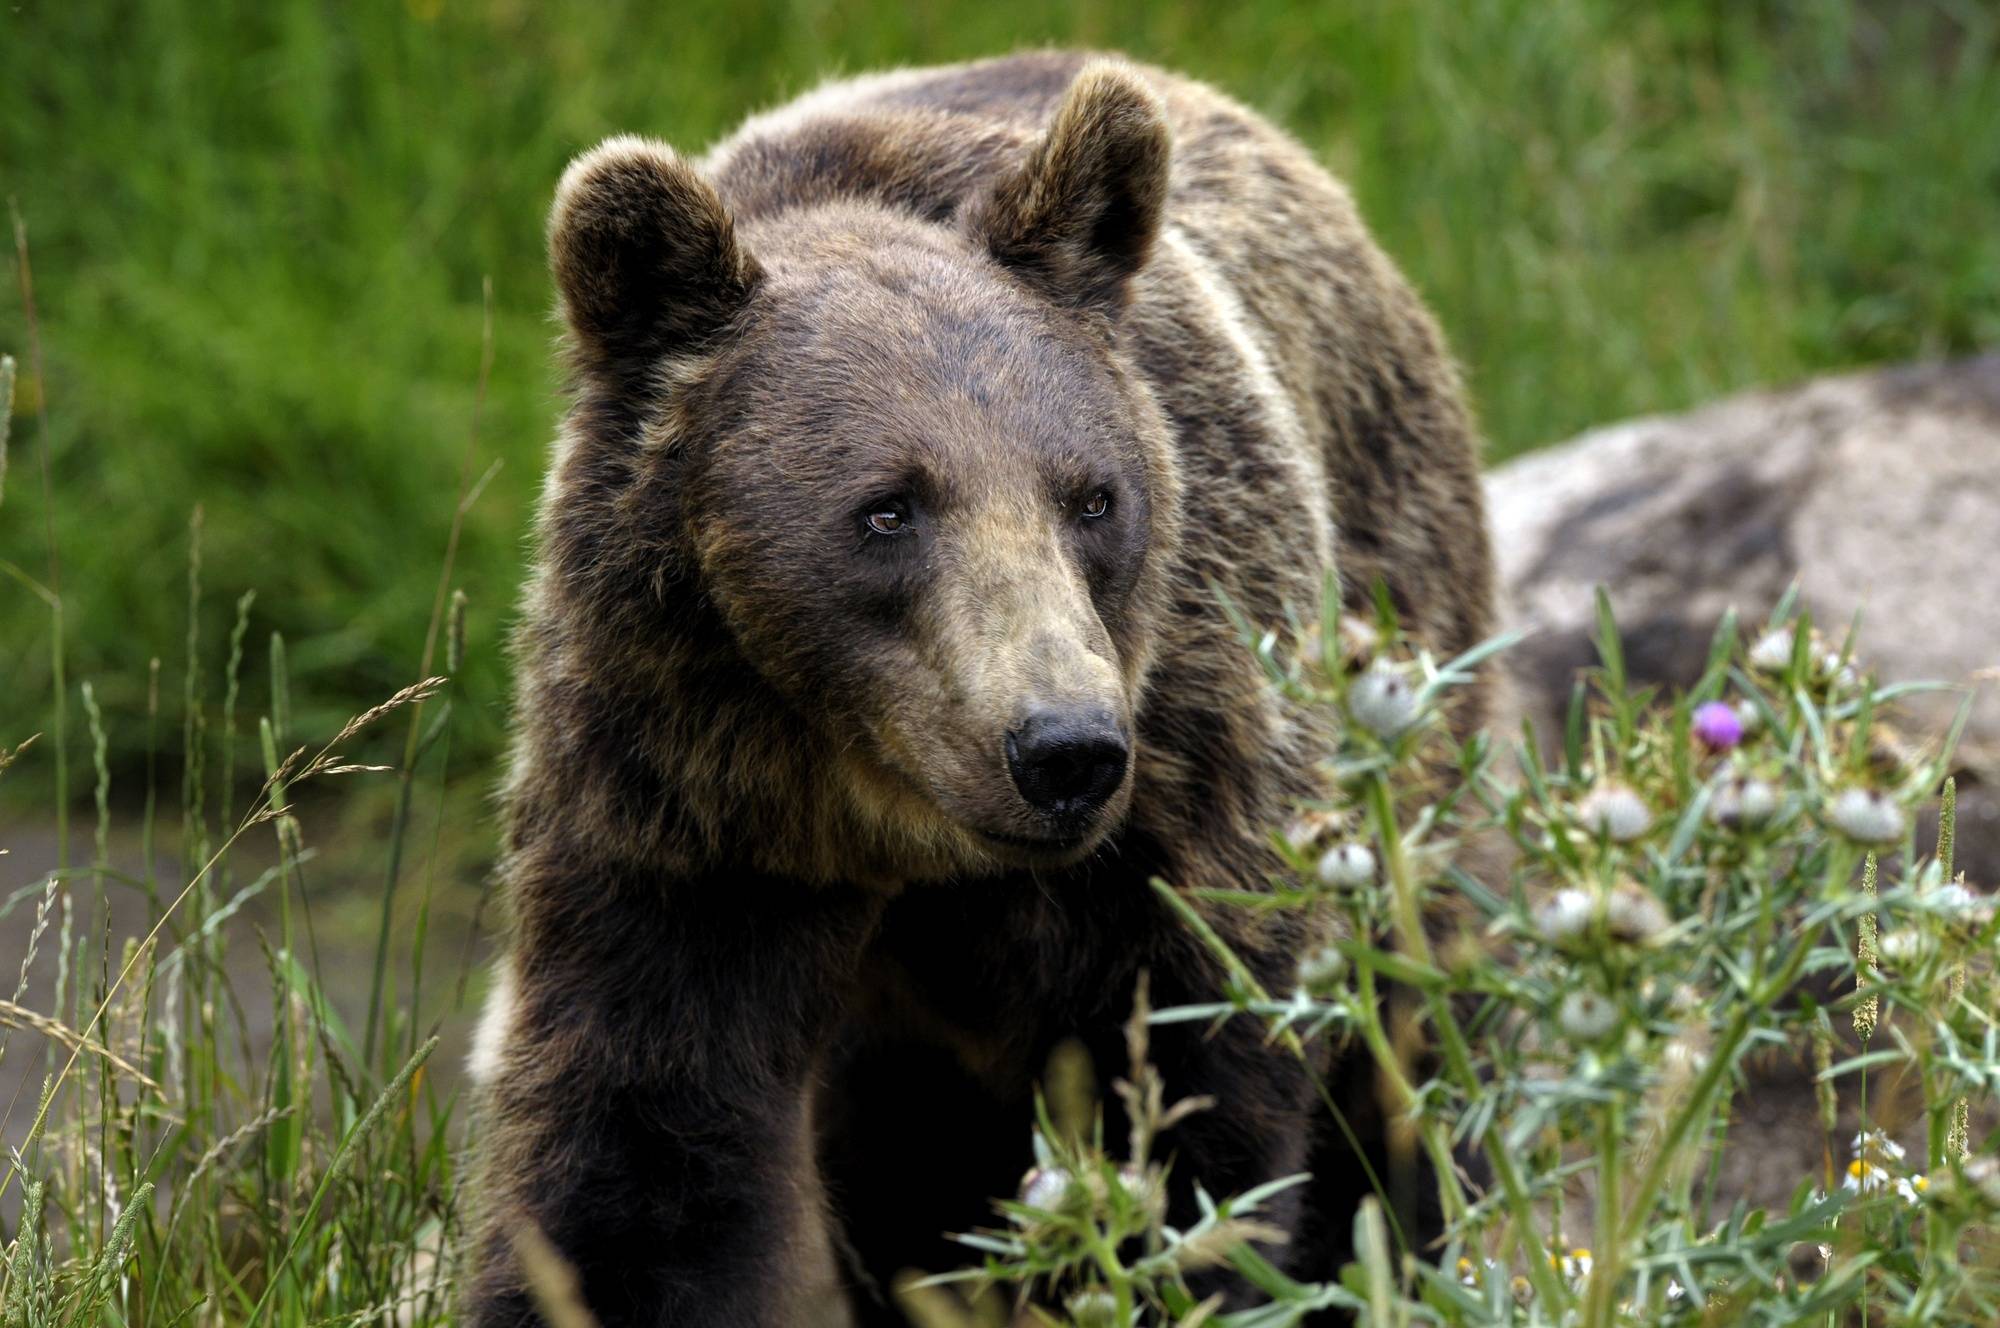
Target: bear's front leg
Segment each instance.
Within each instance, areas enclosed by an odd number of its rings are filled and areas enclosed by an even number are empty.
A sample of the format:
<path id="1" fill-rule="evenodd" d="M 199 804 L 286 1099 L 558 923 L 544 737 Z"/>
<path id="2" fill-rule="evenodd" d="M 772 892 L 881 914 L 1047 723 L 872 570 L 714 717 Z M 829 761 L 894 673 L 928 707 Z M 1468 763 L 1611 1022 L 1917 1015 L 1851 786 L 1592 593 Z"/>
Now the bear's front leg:
<path id="1" fill-rule="evenodd" d="M 746 878 L 663 882 L 645 873 L 546 855 L 516 862 L 510 872 L 517 922 L 505 983 L 481 1035 L 483 1184 L 465 1319 L 480 1328 L 535 1324 L 541 1321 L 514 1248 L 514 1231 L 530 1222 L 574 1271 L 582 1300 L 599 1324 L 754 1328 L 847 1322 L 813 1154 L 812 1085 L 877 905 L 860 892 Z"/>
<path id="2" fill-rule="evenodd" d="M 1215 1026 L 1202 1022 L 1164 1024 L 1151 1029 L 1149 1058 L 1163 1079 L 1168 1100 L 1208 1096 L 1213 1104 L 1186 1117 L 1161 1138 L 1161 1155 L 1170 1158 L 1169 1221 L 1183 1230 L 1197 1220 L 1196 1183 L 1218 1202 L 1273 1180 L 1306 1172 L 1311 1164 L 1319 1107 L 1312 1071 L 1258 1019 L 1240 1015 Z M 1176 919 L 1163 918 L 1151 960 L 1150 999 L 1154 1009 L 1213 1003 L 1229 989 L 1229 977 L 1212 953 Z M 1281 996 L 1290 990 L 1298 940 L 1282 926 L 1231 928 L 1232 917 L 1212 920 L 1262 985 Z M 1292 1235 L 1288 1242 L 1262 1250 L 1275 1264 L 1301 1274 L 1325 1274 L 1315 1263 L 1311 1242 L 1301 1239 L 1308 1188 L 1301 1185 L 1272 1196 L 1253 1216 Z M 1190 1280 L 1201 1297 L 1222 1290 L 1229 1309 L 1262 1303 L 1230 1270 L 1224 1268 L 1202 1272 Z M 1324 1066 L 1323 1049 L 1313 1047 L 1314 1071 Z"/>

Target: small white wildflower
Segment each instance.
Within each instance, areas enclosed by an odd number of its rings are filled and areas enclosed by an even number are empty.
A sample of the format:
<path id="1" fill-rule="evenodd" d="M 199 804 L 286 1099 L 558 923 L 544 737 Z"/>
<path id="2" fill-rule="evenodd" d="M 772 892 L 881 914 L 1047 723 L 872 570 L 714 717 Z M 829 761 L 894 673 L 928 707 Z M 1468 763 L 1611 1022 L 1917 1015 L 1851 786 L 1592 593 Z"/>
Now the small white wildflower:
<path id="1" fill-rule="evenodd" d="M 1491 1258 L 1484 1258 L 1476 1265 L 1470 1257 L 1460 1256 L 1456 1265 L 1461 1285 L 1471 1287 L 1480 1285 L 1484 1277 L 1500 1269 L 1497 1261 Z"/>
<path id="2" fill-rule="evenodd" d="M 1384 661 L 1377 661 L 1353 681 L 1347 692 L 1347 707 L 1352 718 L 1363 727 L 1380 737 L 1393 737 L 1410 727 L 1418 719 L 1419 709 L 1415 688 L 1402 671 Z"/>
<path id="3" fill-rule="evenodd" d="M 1367 846 L 1357 841 L 1348 841 L 1329 847 L 1317 862 L 1317 874 L 1322 883 L 1332 887 L 1356 888 L 1370 884 L 1376 879 L 1377 863 L 1375 853 Z"/>
<path id="4" fill-rule="evenodd" d="M 1752 667 L 1761 671 L 1773 673 L 1783 672 L 1789 665 L 1793 655 L 1795 634 L 1793 627 L 1786 626 L 1768 631 L 1755 642 L 1749 651 L 1748 660 Z"/>
<path id="5" fill-rule="evenodd" d="M 1026 1206 L 1052 1212 L 1059 1208 L 1071 1190 L 1075 1178 L 1065 1169 L 1060 1167 L 1034 1168 L 1023 1179 L 1019 1193 L 1020 1202 Z"/>
<path id="6" fill-rule="evenodd" d="M 1929 950 L 1929 940 L 1923 933 L 1907 928 L 1885 934 L 1879 940 L 1879 955 L 1882 963 L 1896 965 L 1919 963 Z"/>
<path id="7" fill-rule="evenodd" d="M 1555 892 L 1537 908 L 1534 917 L 1536 927 L 1546 941 L 1559 945 L 1579 938 L 1588 927 L 1595 912 L 1594 900 L 1589 892 L 1575 887 L 1565 887 Z"/>
<path id="8" fill-rule="evenodd" d="M 1347 970 L 1347 961 L 1339 949 L 1330 943 L 1302 957 L 1296 966 L 1296 978 L 1299 986 L 1309 992 L 1323 993 L 1340 982 Z"/>
<path id="9" fill-rule="evenodd" d="M 1929 1181 L 1923 1174 L 1916 1174 L 1909 1177 L 1897 1179 L 1894 1187 L 1897 1194 L 1907 1203 L 1913 1205 L 1918 1204 L 1929 1188 Z"/>
<path id="10" fill-rule="evenodd" d="M 1558 1010 L 1557 1021 L 1564 1035 L 1574 1042 L 1585 1043 L 1599 1041 L 1617 1025 L 1618 1012 L 1614 1003 L 1600 994 L 1586 990 L 1577 990 L 1569 993 L 1563 1000 Z"/>
<path id="11" fill-rule="evenodd" d="M 1851 1155 L 1857 1158 L 1864 1158 L 1875 1155 L 1899 1162 L 1907 1156 L 1905 1148 L 1878 1128 L 1858 1132 L 1850 1142 Z"/>
<path id="12" fill-rule="evenodd" d="M 1577 815 L 1584 826 L 1594 833 L 1602 834 L 1616 842 L 1627 842 L 1639 838 L 1651 828 L 1653 818 L 1650 810 L 1638 794 L 1625 785 L 1613 782 L 1607 782 L 1594 787 L 1577 806 Z"/>
<path id="13" fill-rule="evenodd" d="M 1670 921 L 1665 909 L 1656 897 L 1639 885 L 1628 881 L 1619 883 L 1610 894 L 1606 906 L 1607 929 L 1615 939 L 1637 944 L 1649 942 L 1668 928 Z"/>
<path id="14" fill-rule="evenodd" d="M 1674 1303 L 1683 1299 L 1686 1294 L 1685 1288 L 1675 1279 L 1670 1278 L 1665 1289 L 1665 1298 L 1667 1302 Z"/>
<path id="15" fill-rule="evenodd" d="M 1554 1254 L 1550 1254 L 1551 1261 L 1572 1285 L 1579 1286 L 1589 1279 L 1594 1263 L 1592 1253 L 1589 1249 L 1578 1247 L 1559 1257 Z"/>
<path id="16" fill-rule="evenodd" d="M 1836 795 L 1827 811 L 1827 817 L 1833 827 L 1849 838 L 1863 844 L 1881 844 L 1894 842 L 1902 837 L 1905 821 L 1902 809 L 1880 790 L 1850 785 Z"/>
<path id="17" fill-rule="evenodd" d="M 1711 798 L 1708 809 L 1710 818 L 1720 825 L 1733 828 L 1759 825 L 1768 820 L 1777 811 L 1778 797 L 1775 787 L 1761 778 L 1741 777 L 1725 781 Z"/>
<path id="18" fill-rule="evenodd" d="M 1886 1167 L 1858 1158 L 1849 1163 L 1841 1187 L 1849 1192 L 1870 1193 L 1888 1188 L 1892 1182 L 1891 1174 Z"/>
<path id="19" fill-rule="evenodd" d="M 1763 719 L 1762 713 L 1752 701 L 1745 699 L 1735 703 L 1734 710 L 1743 733 L 1747 737 L 1754 734 L 1762 727 Z"/>

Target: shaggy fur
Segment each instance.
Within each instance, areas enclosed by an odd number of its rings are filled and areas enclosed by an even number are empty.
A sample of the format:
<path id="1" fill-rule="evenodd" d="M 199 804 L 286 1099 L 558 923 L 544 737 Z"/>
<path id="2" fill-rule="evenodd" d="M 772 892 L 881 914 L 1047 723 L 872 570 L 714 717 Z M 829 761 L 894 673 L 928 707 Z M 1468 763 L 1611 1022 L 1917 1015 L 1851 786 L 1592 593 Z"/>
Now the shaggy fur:
<path id="1" fill-rule="evenodd" d="M 604 1324 L 896 1323 L 881 1294 L 897 1272 L 963 1262 L 940 1233 L 983 1224 L 1026 1167 L 1033 1080 L 1059 1040 L 1081 1038 L 1105 1079 L 1124 1070 L 1118 1032 L 1143 969 L 1159 1004 L 1214 999 L 1218 968 L 1147 886 L 1260 888 L 1273 863 L 1265 836 L 1313 794 L 1327 723 L 1266 688 L 1217 605 L 1219 590 L 1263 623 L 1312 605 L 1334 555 L 1354 603 L 1381 577 L 1412 630 L 1440 653 L 1469 647 L 1489 629 L 1488 560 L 1471 428 L 1436 328 L 1360 224 L 1346 192 L 1281 132 L 1209 89 L 1148 68 L 1050 52 L 839 83 L 750 122 L 698 164 L 644 139 L 615 139 L 576 161 L 558 189 L 549 242 L 572 349 L 574 398 L 550 468 L 524 613 L 506 857 L 511 946 L 480 1046 L 482 1211 L 470 1255 L 467 1321 L 487 1327 L 535 1321 L 506 1232 L 531 1219 L 578 1270 L 583 1296 Z M 1178 1206 L 1309 1167 L 1323 1179 L 1276 1210 L 1296 1237 L 1274 1255 L 1305 1274 L 1330 1274 L 1363 1183 L 1293 1060 L 1241 1020 L 1217 1030 L 1161 1029 L 1153 1049 L 1171 1091 L 1219 1100 L 1169 1133 Z M 1060 820 L 1026 802 L 1009 776 L 1008 738 L 1032 705 L 1083 707 L 1130 736 L 1131 768 L 1094 815 Z M 1304 924 L 1215 916 L 1267 985 L 1288 990 Z M 1380 1145 L 1364 1075 L 1340 1090 Z"/>

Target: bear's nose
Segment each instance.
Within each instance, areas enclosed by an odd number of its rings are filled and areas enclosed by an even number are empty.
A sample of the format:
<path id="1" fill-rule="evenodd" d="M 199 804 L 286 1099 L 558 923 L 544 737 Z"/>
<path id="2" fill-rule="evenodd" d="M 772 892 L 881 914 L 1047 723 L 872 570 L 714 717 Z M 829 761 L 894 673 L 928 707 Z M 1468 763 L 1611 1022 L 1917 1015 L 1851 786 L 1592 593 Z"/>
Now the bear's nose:
<path id="1" fill-rule="evenodd" d="M 1038 811 L 1061 822 L 1075 823 L 1102 806 L 1121 783 L 1129 762 L 1130 744 L 1122 727 L 1110 712 L 1101 708 L 1069 709 L 1038 708 L 1030 710 L 1019 725 L 1006 734 L 1006 749 L 1011 776 L 1024 799 Z"/>

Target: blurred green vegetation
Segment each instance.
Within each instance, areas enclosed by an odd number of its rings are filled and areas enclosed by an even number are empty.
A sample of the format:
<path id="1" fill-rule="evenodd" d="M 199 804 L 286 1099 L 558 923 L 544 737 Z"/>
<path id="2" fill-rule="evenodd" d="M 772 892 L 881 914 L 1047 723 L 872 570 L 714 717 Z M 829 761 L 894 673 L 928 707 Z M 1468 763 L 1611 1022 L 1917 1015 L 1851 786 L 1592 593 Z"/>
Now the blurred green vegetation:
<path id="1" fill-rule="evenodd" d="M 180 693 L 189 512 L 205 505 L 204 648 L 213 678 L 238 593 L 256 588 L 250 648 L 276 628 L 288 636 L 297 694 L 348 711 L 415 676 L 479 379 L 483 278 L 494 286 L 494 365 L 475 469 L 505 459 L 468 521 L 457 579 L 471 597 L 465 688 L 473 752 L 495 750 L 505 696 L 501 648 L 542 453 L 558 408 L 540 233 L 549 191 L 567 156 L 611 131 L 642 130 L 694 148 L 827 74 L 1057 43 L 1116 48 L 1211 79 L 1293 129 L 1351 182 L 1381 239 L 1433 303 L 1466 364 L 1497 457 L 1563 437 L 1599 420 L 1683 406 L 1730 389 L 1873 361 L 1958 352 L 2000 340 L 2000 82 L 1993 6 L 1940 0 L 1374 0 L 1117 5 L 1105 0 L 859 4 L 835 0 L 742 0 L 726 6 L 250 0 L 25 0 L 0 15 L 0 191 L 16 197 L 31 243 L 49 381 L 33 380 L 18 295 L 0 295 L 0 347 L 23 360 L 10 481 L 0 512 L 0 556 L 39 576 L 45 565 L 32 407 L 46 393 L 72 686 L 89 677 L 112 715 L 143 716 L 148 657 L 164 655 L 163 690 Z M 48 727 L 48 611 L 13 579 L 0 582 L 0 742 Z M 143 719 L 113 723 L 113 761 L 144 752 Z"/>

